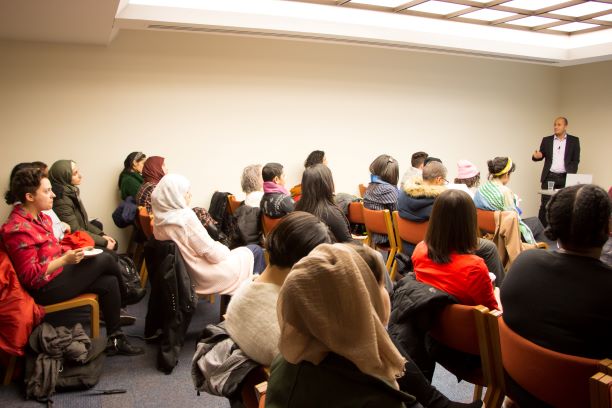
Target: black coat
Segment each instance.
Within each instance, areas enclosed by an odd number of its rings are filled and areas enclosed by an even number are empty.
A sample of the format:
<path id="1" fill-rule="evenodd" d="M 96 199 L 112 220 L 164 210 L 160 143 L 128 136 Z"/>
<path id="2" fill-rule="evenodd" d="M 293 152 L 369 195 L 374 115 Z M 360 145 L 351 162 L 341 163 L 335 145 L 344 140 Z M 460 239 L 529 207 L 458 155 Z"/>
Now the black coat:
<path id="1" fill-rule="evenodd" d="M 426 337 L 429 330 L 436 321 L 438 315 L 444 307 L 457 301 L 454 297 L 427 284 L 417 281 L 414 274 L 411 273 L 398 282 L 391 299 L 391 313 L 388 331 L 391 337 L 400 344 L 402 350 L 408 354 L 406 358 L 413 360 L 426 377 L 431 381 L 436 363 L 426 350 Z"/>
<path id="2" fill-rule="evenodd" d="M 160 346 L 158 354 L 157 368 L 167 374 L 171 372 L 178 362 L 179 353 L 184 343 L 185 335 L 198 303 L 198 298 L 177 246 L 171 241 L 160 241 L 152 239 L 145 244 L 145 257 L 151 284 L 151 291 L 145 325 L 145 337 L 150 337 L 161 329 Z"/>
<path id="3" fill-rule="evenodd" d="M 580 161 L 580 145 L 579 138 L 568 134 L 567 137 L 564 156 L 564 162 L 566 173 L 570 173 L 574 174 L 578 172 L 578 165 Z M 544 160 L 544 166 L 541 175 L 540 181 L 544 182 L 549 174 L 553 158 L 554 135 L 543 137 L 539 150 L 543 155 L 543 159 L 536 159 L 532 156 L 532 161 L 539 161 Z"/>

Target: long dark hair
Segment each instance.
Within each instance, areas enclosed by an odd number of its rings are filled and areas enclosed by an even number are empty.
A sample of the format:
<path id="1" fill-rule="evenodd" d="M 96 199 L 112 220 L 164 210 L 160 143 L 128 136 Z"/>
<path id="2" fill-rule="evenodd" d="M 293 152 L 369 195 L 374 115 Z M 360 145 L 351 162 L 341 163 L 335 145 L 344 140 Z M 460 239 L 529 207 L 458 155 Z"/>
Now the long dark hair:
<path id="1" fill-rule="evenodd" d="M 300 199 L 296 205 L 296 210 L 303 211 L 313 214 L 321 219 L 327 212 L 336 208 L 333 197 L 334 193 L 334 184 L 331 171 L 325 164 L 317 164 L 305 169 L 302 177 L 301 186 L 301 190 L 302 194 Z"/>
<path id="2" fill-rule="evenodd" d="M 435 199 L 431 214 L 425 239 L 428 249 L 428 257 L 437 264 L 445 264 L 450 262 L 450 256 L 452 252 L 463 254 L 471 253 L 478 247 L 478 233 L 476 209 L 472 198 L 466 193 L 460 190 L 446 190 Z"/>
<path id="3" fill-rule="evenodd" d="M 121 181 L 124 174 L 129 173 L 133 171 L 132 167 L 134 162 L 137 162 L 146 159 L 146 155 L 141 152 L 132 152 L 125 158 L 124 163 L 124 168 L 121 172 L 118 179 L 118 187 L 121 188 Z"/>

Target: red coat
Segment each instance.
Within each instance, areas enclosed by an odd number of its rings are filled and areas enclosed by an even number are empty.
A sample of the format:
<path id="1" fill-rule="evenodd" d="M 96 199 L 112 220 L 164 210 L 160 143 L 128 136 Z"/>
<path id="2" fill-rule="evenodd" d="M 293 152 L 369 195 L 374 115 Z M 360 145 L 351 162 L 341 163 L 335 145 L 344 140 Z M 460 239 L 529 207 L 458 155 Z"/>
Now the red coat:
<path id="1" fill-rule="evenodd" d="M 498 309 L 499 307 L 494 295 L 494 291 L 488 270 L 482 258 L 471 254 L 450 254 L 451 262 L 447 264 L 437 264 L 428 257 L 426 242 L 420 242 L 413 251 L 412 260 L 417 280 L 435 287 L 457 298 L 462 305 L 483 305 L 491 309 Z"/>
<path id="2" fill-rule="evenodd" d="M 57 269 L 50 274 L 45 276 L 49 263 L 60 256 L 66 250 L 71 248 L 63 248 L 58 242 L 53 233 L 52 222 L 48 216 L 41 212 L 36 220 L 18 203 L 13 209 L 6 222 L 1 228 L 0 232 L 5 249 L 9 256 L 21 283 L 27 289 L 38 289 L 44 286 L 63 271 L 61 267 Z"/>
<path id="3" fill-rule="evenodd" d="M 0 251 L 0 350 L 12 355 L 22 356 L 24 353 L 24 349 L 32 329 L 40 323 L 45 313 L 43 308 L 35 303 L 31 296 L 23 289 L 17 277 L 14 269 L 7 255 L 4 251 Z"/>

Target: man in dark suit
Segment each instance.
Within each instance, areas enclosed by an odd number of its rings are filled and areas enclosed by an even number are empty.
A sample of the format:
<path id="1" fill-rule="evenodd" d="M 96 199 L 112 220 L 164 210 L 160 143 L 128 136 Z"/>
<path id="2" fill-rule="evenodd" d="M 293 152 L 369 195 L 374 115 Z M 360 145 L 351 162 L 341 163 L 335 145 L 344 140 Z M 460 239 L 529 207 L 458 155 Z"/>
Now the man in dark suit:
<path id="1" fill-rule="evenodd" d="M 554 182 L 554 188 L 557 189 L 565 187 L 566 177 L 567 173 L 577 174 L 580 158 L 580 147 L 579 138 L 566 133 L 568 122 L 565 117 L 557 117 L 554 122 L 554 135 L 548 136 L 543 138 L 539 149 L 534 152 L 532 156 L 532 161 L 538 161 L 545 160 L 540 180 L 542 189 L 547 189 L 549 181 Z M 541 204 L 538 217 L 544 226 L 547 226 L 546 217 L 546 205 L 550 197 L 546 195 L 542 195 L 541 200 Z"/>

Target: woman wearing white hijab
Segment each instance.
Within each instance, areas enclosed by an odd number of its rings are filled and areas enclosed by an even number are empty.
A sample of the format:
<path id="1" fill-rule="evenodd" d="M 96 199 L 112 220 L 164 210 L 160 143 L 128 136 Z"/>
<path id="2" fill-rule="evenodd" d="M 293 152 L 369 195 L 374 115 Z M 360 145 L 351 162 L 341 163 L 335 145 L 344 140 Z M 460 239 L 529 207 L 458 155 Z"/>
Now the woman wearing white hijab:
<path id="1" fill-rule="evenodd" d="M 246 247 L 241 247 L 230 251 L 227 247 L 211 238 L 189 205 L 191 200 L 190 183 L 185 177 L 177 174 L 168 174 L 162 178 L 151 195 L 151 201 L 154 218 L 154 237 L 159 240 L 172 240 L 178 247 L 184 260 L 192 281 L 198 294 L 233 294 L 243 281 L 249 278 L 253 273 L 254 257 L 252 251 Z"/>

